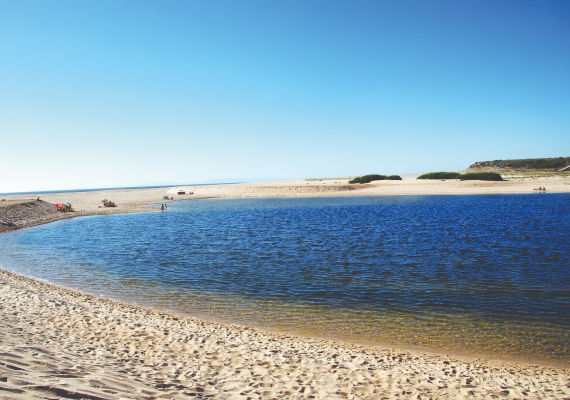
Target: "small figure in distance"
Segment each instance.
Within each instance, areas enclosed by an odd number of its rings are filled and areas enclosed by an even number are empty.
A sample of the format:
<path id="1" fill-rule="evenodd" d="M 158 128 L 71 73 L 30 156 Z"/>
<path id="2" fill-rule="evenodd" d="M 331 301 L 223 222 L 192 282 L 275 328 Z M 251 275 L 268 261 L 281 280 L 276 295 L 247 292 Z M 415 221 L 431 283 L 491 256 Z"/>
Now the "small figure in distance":
<path id="1" fill-rule="evenodd" d="M 38 195 L 37 200 L 38 201 L 40 201 L 40 197 Z"/>
<path id="2" fill-rule="evenodd" d="M 165 211 L 167 211 L 167 204 L 164 205 Z"/>
<path id="3" fill-rule="evenodd" d="M 164 211 L 165 207 L 164 208 L 164 204 L 161 204 L 161 210 Z"/>

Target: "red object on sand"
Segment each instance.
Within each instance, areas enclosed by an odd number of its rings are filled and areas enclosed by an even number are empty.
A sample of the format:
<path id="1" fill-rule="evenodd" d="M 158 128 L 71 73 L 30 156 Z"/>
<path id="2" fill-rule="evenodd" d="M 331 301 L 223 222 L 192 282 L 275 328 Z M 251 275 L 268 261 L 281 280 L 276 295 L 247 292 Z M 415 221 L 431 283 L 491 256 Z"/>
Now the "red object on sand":
<path id="1" fill-rule="evenodd" d="M 71 205 L 69 204 L 63 204 L 57 203 L 59 204 L 54 204 L 58 211 L 71 211 Z"/>

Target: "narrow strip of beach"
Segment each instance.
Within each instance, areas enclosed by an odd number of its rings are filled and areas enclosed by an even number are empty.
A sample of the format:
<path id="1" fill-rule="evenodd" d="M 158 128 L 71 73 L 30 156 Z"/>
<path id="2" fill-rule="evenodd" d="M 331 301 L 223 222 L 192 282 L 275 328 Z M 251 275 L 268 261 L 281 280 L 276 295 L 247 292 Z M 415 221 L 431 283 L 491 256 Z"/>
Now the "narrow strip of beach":
<path id="1" fill-rule="evenodd" d="M 72 191 L 47 193 L 7 194 L 0 196 L 0 232 L 32 226 L 61 219 L 82 216 L 140 212 L 160 211 L 160 207 L 144 207 L 150 205 L 162 204 L 182 200 L 196 200 L 210 198 L 244 198 L 368 196 L 403 195 L 510 194 L 521 193 L 541 195 L 547 193 L 570 193 L 570 176 L 543 177 L 532 179 L 513 179 L 501 181 L 420 180 L 416 179 L 419 174 L 402 175 L 403 181 L 376 181 L 366 184 L 348 184 L 349 178 L 309 179 L 213 185 L 191 185 L 185 186 L 131 189 L 110 189 L 87 191 Z M 50 204 L 70 203 L 75 210 L 71 213 L 58 213 L 45 209 L 26 210 L 25 207 L 11 207 L 38 199 Z M 111 200 L 117 207 L 105 207 L 102 200 Z M 536 191 L 536 187 L 544 187 L 546 191 Z"/>
<path id="2" fill-rule="evenodd" d="M 15 399 L 31 398 L 142 399 L 205 397 L 245 399 L 266 398 L 380 399 L 389 398 L 570 398 L 570 369 L 522 363 L 430 354 L 416 351 L 364 346 L 262 332 L 249 328 L 212 323 L 159 312 L 95 297 L 44 283 L 0 270 L 0 398 Z M 39 202 L 30 195 L 7 196 L 0 213 L 7 230 L 27 227 L 70 216 L 149 211 L 157 209 L 141 206 L 166 202 L 162 197 L 181 199 L 247 197 L 281 197 L 400 194 L 509 193 L 524 193 L 539 183 L 496 186 L 487 182 L 403 182 L 356 186 L 335 180 L 318 180 L 225 185 L 44 194 Z M 49 203 L 70 202 L 78 212 L 69 214 L 52 212 Z M 561 187 L 560 192 L 570 192 L 570 179 L 550 180 L 540 184 L 547 187 Z M 117 208 L 100 207 L 103 197 L 116 202 Z"/>

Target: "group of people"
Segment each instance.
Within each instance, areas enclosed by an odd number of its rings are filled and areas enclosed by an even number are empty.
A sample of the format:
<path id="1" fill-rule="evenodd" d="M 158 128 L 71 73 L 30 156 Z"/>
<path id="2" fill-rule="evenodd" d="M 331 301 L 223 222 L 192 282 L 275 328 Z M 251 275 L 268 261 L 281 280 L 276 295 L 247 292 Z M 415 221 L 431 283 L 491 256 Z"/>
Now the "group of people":
<path id="1" fill-rule="evenodd" d="M 161 209 L 162 211 L 166 211 L 167 209 L 167 205 L 165 204 L 161 204 Z"/>
<path id="2" fill-rule="evenodd" d="M 538 187 L 540 188 L 536 188 L 533 190 L 538 191 L 546 191 L 546 188 L 544 187 Z"/>

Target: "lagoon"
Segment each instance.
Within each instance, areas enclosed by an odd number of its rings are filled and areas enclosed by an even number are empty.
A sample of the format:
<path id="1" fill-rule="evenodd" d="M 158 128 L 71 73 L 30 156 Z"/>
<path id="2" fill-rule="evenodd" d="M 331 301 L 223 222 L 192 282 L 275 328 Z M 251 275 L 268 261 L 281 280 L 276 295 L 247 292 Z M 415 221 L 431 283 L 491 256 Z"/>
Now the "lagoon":
<path id="1" fill-rule="evenodd" d="M 570 219 L 569 214 L 570 194 L 534 194 L 522 195 L 404 196 L 317 198 L 224 199 L 175 202 L 164 212 L 76 218 L 4 234 L 0 239 L 0 264 L 2 268 L 85 292 L 176 313 L 224 322 L 257 327 L 261 329 L 360 343 L 416 347 L 486 356 L 525 359 L 567 365 L 570 358 Z"/>

